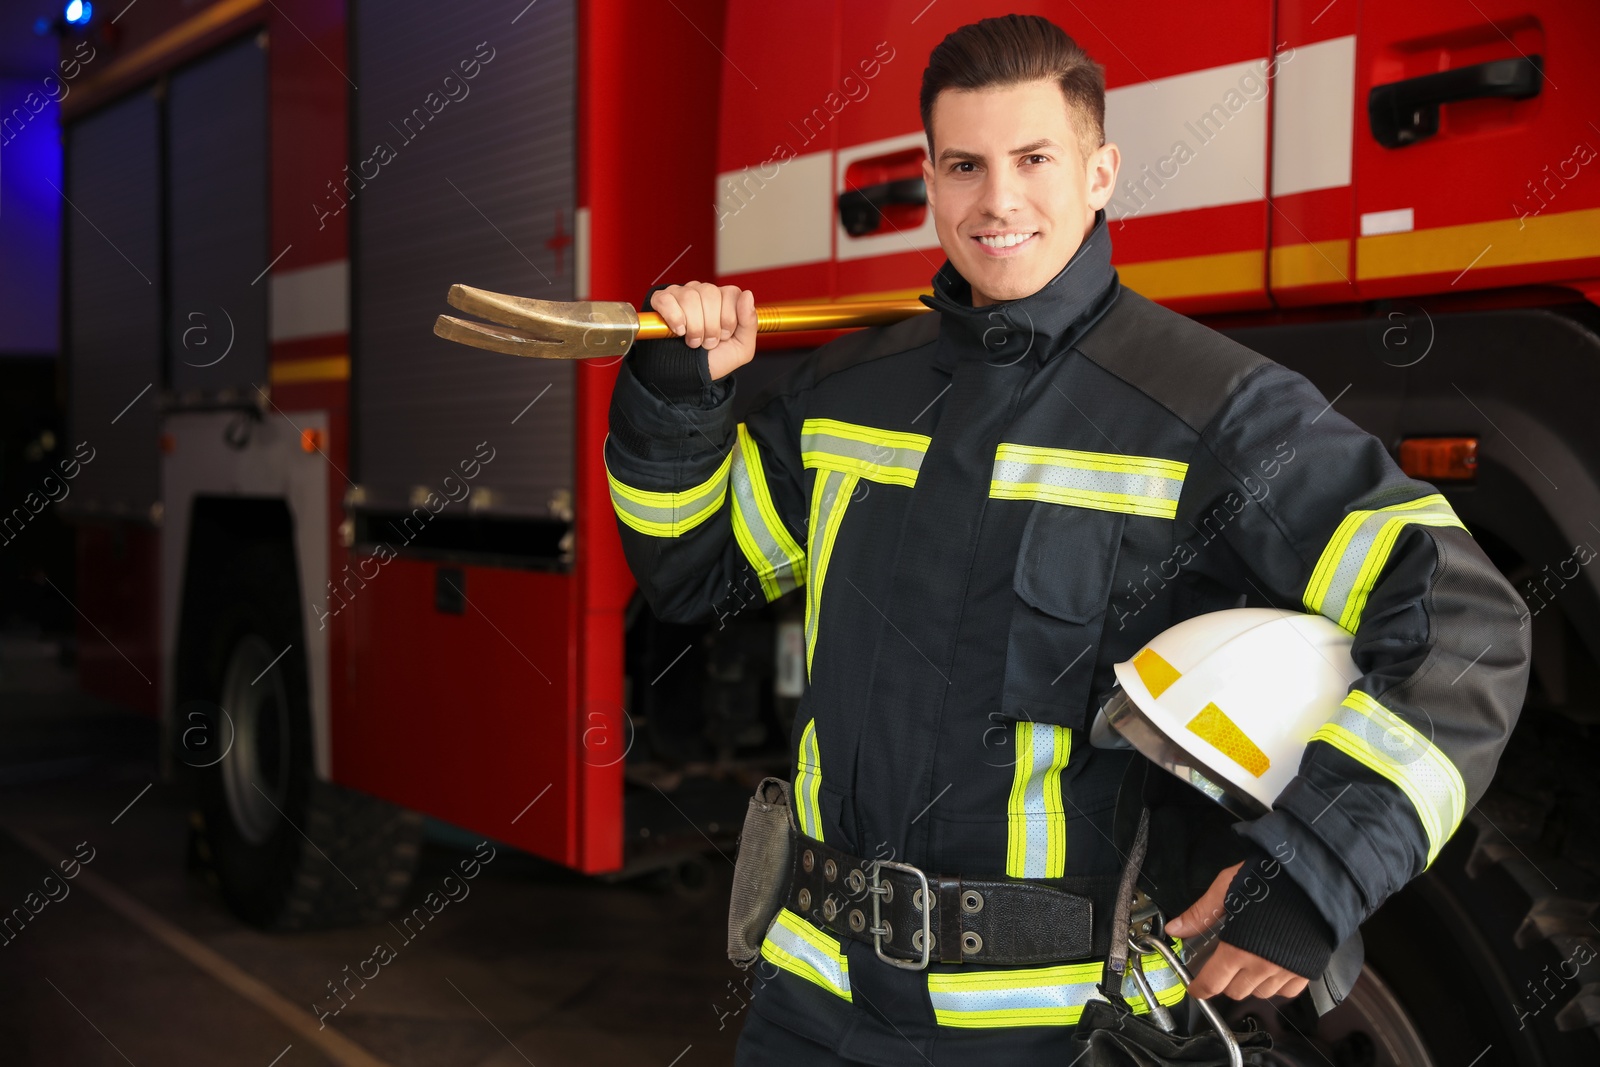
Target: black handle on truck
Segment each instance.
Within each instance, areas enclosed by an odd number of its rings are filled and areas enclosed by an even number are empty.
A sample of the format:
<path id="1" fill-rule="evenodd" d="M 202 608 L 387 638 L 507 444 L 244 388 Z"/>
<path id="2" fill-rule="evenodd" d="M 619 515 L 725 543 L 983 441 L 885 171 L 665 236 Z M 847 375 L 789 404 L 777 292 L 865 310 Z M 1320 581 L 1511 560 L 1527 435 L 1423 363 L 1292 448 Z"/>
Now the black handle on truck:
<path id="1" fill-rule="evenodd" d="M 925 181 L 920 177 L 901 179 L 855 189 L 847 189 L 838 196 L 837 206 L 842 224 L 850 236 L 863 236 L 878 231 L 882 221 L 881 208 L 890 205 L 925 205 L 927 201 Z"/>
<path id="2" fill-rule="evenodd" d="M 1538 95 L 1542 87 L 1542 55 L 1492 61 L 1376 86 L 1369 91 L 1368 110 L 1372 133 L 1378 142 L 1388 148 L 1398 148 L 1424 140 L 1438 132 L 1440 104 L 1472 99 L 1498 97 L 1523 99 Z"/>

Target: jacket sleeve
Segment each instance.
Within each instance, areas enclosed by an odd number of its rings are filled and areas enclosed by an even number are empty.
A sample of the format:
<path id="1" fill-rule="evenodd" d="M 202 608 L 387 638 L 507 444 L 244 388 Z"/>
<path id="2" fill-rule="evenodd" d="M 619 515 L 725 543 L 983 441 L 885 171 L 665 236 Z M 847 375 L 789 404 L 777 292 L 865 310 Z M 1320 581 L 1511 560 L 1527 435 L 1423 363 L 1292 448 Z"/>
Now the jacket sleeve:
<path id="1" fill-rule="evenodd" d="M 1322 614 L 1353 634 L 1353 658 L 1362 675 L 1308 746 L 1296 776 L 1269 814 L 1235 827 L 1263 852 L 1279 858 L 1294 884 L 1235 915 L 1223 939 L 1257 952 L 1294 924 L 1289 912 L 1310 902 L 1338 944 L 1389 897 L 1429 865 L 1486 789 L 1522 704 L 1530 657 L 1530 636 L 1521 602 L 1434 486 L 1404 476 L 1380 441 L 1348 422 L 1301 376 L 1270 362 L 1249 375 L 1202 433 L 1183 488 L 1178 521 L 1220 527 L 1220 543 L 1196 548 L 1196 574 L 1272 605 Z M 1279 964 L 1315 975 L 1315 959 Z"/>
<path id="2" fill-rule="evenodd" d="M 779 389 L 763 395 L 744 422 L 733 418 L 737 372 L 711 382 L 702 353 L 677 339 L 638 343 L 624 360 L 614 388 L 604 452 L 609 487 L 626 558 L 646 600 L 661 620 L 682 623 L 710 622 L 772 600 L 803 583 L 805 531 L 798 397 Z M 698 381 L 682 370 L 699 364 Z"/>

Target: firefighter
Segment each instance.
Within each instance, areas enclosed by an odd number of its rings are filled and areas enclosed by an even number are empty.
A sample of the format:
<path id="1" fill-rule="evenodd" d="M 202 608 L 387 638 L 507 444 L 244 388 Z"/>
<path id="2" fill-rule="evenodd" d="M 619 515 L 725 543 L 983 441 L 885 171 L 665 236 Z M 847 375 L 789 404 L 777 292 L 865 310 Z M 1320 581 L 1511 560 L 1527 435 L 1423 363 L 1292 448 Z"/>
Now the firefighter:
<path id="1" fill-rule="evenodd" d="M 739 1063 L 1056 1063 L 1099 977 L 1120 854 L 1112 841 L 1115 800 L 1133 754 L 1089 746 L 1090 722 L 1115 689 L 1114 668 L 1179 620 L 1245 603 L 1317 612 L 1350 632 L 1359 673 L 1334 729 L 1320 732 L 1270 813 L 1223 829 L 1185 814 L 1152 821 L 1150 866 L 1173 936 L 1192 937 L 1226 922 L 1191 991 L 1200 996 L 1296 996 L 1386 898 L 1424 870 L 1486 787 L 1524 696 L 1530 649 L 1517 598 L 1434 487 L 1404 476 L 1379 441 L 1350 423 L 1302 377 L 1119 285 L 1104 208 L 1114 191 L 1120 152 L 1103 138 L 1104 73 L 1060 28 L 1038 16 L 1005 16 L 958 28 L 932 51 L 921 88 L 927 198 L 946 260 L 933 276 L 929 314 L 824 344 L 735 418 L 736 370 L 755 354 L 754 296 L 746 289 L 693 282 L 656 289 L 647 300 L 679 337 L 636 346 L 616 381 L 604 456 L 627 559 L 650 606 L 663 621 L 712 621 L 793 591 L 804 597 L 805 694 L 794 726 L 792 803 L 803 845 L 792 870 L 773 873 L 783 903 L 761 943 L 761 982 L 739 1044 Z M 1151 998 L 1175 1004 L 1183 989 L 1155 955 L 1144 960 Z M 1384 737 L 1402 737 L 1415 758 L 1397 758 Z M 1233 908 L 1246 884 L 1269 887 Z"/>

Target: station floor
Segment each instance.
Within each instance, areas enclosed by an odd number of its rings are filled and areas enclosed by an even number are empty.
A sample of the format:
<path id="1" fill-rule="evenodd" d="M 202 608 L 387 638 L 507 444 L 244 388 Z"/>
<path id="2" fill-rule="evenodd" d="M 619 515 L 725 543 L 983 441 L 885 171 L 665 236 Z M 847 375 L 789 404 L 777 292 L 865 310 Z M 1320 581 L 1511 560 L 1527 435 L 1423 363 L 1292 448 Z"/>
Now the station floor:
<path id="1" fill-rule="evenodd" d="M 48 641 L 0 638 L 0 916 L 25 905 L 38 910 L 24 926 L 0 929 L 0 1063 L 7 1067 L 197 1065 L 403 1067 L 628 1064 L 638 1067 L 689 1067 L 730 1063 L 742 1016 L 738 971 L 724 958 L 725 910 L 732 870 L 713 854 L 711 881 L 696 895 L 633 883 L 608 885 L 501 847 L 463 895 L 405 941 L 389 924 L 318 933 L 268 934 L 237 921 L 189 862 L 189 802 L 158 776 L 158 735 L 152 720 L 81 694 Z M 406 909 L 437 887 L 476 844 L 460 832 L 431 829 Z M 381 941 L 393 945 L 393 957 L 365 986 L 344 983 Z M 60 858 L 92 856 L 71 882 L 47 881 Z M 329 983 L 354 992 L 334 999 Z"/>

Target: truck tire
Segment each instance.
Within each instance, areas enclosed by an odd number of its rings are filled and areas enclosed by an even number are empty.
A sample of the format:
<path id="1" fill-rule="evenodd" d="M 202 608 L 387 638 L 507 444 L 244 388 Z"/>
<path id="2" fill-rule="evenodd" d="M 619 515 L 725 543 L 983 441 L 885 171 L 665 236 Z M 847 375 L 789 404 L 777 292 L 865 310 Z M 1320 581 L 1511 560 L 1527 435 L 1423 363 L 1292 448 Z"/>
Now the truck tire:
<path id="1" fill-rule="evenodd" d="M 255 545 L 239 553 L 200 600 L 203 639 L 186 717 L 205 716 L 204 759 L 197 759 L 191 723 L 180 738 L 181 759 L 199 770 L 196 850 L 230 909 L 247 923 L 264 928 L 290 931 L 377 921 L 399 903 L 412 878 L 420 854 L 421 816 L 316 777 L 304 647 L 292 555 L 280 545 Z"/>
<path id="2" fill-rule="evenodd" d="M 1600 931 L 1578 936 L 1569 921 L 1558 935 L 1544 918 L 1558 914 L 1569 920 L 1582 910 L 1556 900 L 1539 866 L 1561 879 L 1559 862 L 1535 865 L 1536 842 L 1510 842 L 1481 811 L 1474 811 L 1428 872 L 1390 899 L 1362 928 L 1368 961 L 1361 980 L 1341 1007 L 1318 1021 L 1304 997 L 1285 1007 L 1253 1000 L 1235 1004 L 1225 1013 L 1237 1029 L 1253 1025 L 1273 1032 L 1277 1047 L 1270 1062 L 1288 1067 L 1334 1064 L 1338 1067 L 1584 1067 L 1600 1062 L 1600 1038 L 1582 1013 L 1599 989 L 1600 964 L 1580 966 L 1595 955 L 1572 956 L 1581 940 L 1600 943 Z"/>

